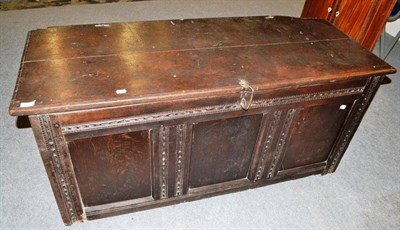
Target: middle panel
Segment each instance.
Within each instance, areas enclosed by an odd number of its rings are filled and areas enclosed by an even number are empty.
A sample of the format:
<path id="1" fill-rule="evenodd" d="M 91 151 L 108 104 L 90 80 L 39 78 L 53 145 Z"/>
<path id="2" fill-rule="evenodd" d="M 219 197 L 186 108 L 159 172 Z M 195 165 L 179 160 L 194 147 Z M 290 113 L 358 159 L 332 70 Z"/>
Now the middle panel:
<path id="1" fill-rule="evenodd" d="M 225 182 L 245 178 L 248 171 L 262 118 L 262 114 L 227 119 L 202 122 L 193 125 L 193 134 L 189 184 L 190 188 L 195 188 Z"/>

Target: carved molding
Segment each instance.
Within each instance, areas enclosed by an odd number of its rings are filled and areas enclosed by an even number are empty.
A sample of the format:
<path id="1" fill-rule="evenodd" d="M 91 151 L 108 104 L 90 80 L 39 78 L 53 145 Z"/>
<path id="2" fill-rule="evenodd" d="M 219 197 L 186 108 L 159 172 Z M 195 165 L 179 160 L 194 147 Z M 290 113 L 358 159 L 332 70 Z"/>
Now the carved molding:
<path id="1" fill-rule="evenodd" d="M 274 174 L 276 169 L 277 163 L 278 163 L 288 136 L 288 132 L 290 128 L 292 121 L 294 117 L 297 112 L 296 109 L 289 109 L 287 113 L 281 132 L 279 136 L 279 139 L 275 149 L 271 164 L 267 175 L 267 178 L 271 178 Z"/>
<path id="2" fill-rule="evenodd" d="M 210 106 L 186 110 L 164 112 L 152 114 L 129 117 L 125 118 L 94 122 L 66 126 L 62 128 L 63 133 L 66 134 L 87 131 L 92 131 L 102 129 L 106 129 L 137 124 L 174 119 L 197 116 L 243 110 L 239 103 L 234 103 L 232 104 Z M 354 87 L 351 88 L 327 91 L 298 95 L 253 101 L 249 108 L 259 108 L 279 105 L 295 103 L 318 100 L 343 96 L 359 94 L 363 92 L 364 87 Z"/>
<path id="3" fill-rule="evenodd" d="M 53 169 L 57 182 L 60 187 L 61 196 L 65 206 L 67 210 L 67 214 L 70 220 L 74 222 L 78 221 L 77 211 L 76 210 L 71 196 L 70 185 L 69 180 L 63 168 L 60 157 L 59 148 L 56 143 L 53 130 L 53 126 L 49 116 L 47 115 L 40 115 L 39 120 L 43 137 L 46 144 L 47 149 L 50 154 Z M 58 124 L 54 125 L 58 127 Z"/>
<path id="4" fill-rule="evenodd" d="M 381 78 L 380 76 L 376 76 L 372 78 L 372 80 L 371 84 L 368 88 L 361 102 L 355 115 L 350 124 L 342 141 L 341 142 L 339 147 L 333 159 L 328 171 L 330 173 L 332 173 L 336 167 L 339 161 L 339 160 L 346 150 L 348 145 L 360 122 L 367 108 L 369 103 L 372 99 L 373 96 L 379 85 L 379 83 Z"/>
<path id="5" fill-rule="evenodd" d="M 273 119 L 271 123 L 269 125 L 268 123 L 268 128 L 266 136 L 267 137 L 263 146 L 262 154 L 258 163 L 256 175 L 254 180 L 256 181 L 261 179 L 262 176 L 265 168 L 266 161 L 267 155 L 270 149 L 272 140 L 274 139 L 274 135 L 276 132 L 277 127 L 281 117 L 282 111 L 275 111 L 273 115 Z"/>
<path id="6" fill-rule="evenodd" d="M 168 196 L 168 177 L 169 147 L 169 127 L 165 126 L 161 126 L 160 130 L 159 143 L 160 154 L 159 157 L 160 163 L 159 161 L 160 169 L 160 184 L 161 188 L 160 191 L 160 195 L 161 199 L 167 198 Z"/>
<path id="7" fill-rule="evenodd" d="M 342 96 L 353 95 L 362 93 L 364 89 L 364 87 L 355 87 L 351 88 L 342 89 L 326 91 L 321 92 L 305 94 L 290 96 L 270 99 L 253 101 L 251 108 L 256 108 L 273 106 L 280 105 L 296 103 L 310 101 L 319 100 L 337 97 Z"/>
<path id="8" fill-rule="evenodd" d="M 181 124 L 177 126 L 176 127 L 176 142 L 175 163 L 176 167 L 175 184 L 175 196 L 179 196 L 182 195 L 183 191 L 183 185 L 184 165 L 185 150 L 186 130 L 186 126 L 185 124 Z"/>

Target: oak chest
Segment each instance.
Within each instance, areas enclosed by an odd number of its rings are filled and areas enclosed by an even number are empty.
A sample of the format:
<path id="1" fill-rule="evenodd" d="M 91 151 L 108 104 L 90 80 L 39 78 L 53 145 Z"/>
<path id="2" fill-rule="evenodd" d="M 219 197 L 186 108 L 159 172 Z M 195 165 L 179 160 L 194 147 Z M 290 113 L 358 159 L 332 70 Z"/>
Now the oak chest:
<path id="1" fill-rule="evenodd" d="M 366 50 L 327 22 L 319 20 L 267 16 L 255 17 L 202 19 L 67 26 L 35 30 L 29 33 L 14 94 L 10 108 L 10 114 L 16 116 L 28 115 L 63 221 L 67 225 L 87 219 L 93 219 L 171 204 L 265 185 L 315 174 L 324 174 L 334 172 L 385 74 L 392 73 L 396 70 Z"/>

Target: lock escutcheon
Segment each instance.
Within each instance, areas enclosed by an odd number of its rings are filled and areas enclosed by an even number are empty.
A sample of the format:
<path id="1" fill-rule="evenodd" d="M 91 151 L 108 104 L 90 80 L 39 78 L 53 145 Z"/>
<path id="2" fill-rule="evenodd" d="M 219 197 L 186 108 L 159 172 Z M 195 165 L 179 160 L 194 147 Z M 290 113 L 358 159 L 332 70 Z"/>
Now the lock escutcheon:
<path id="1" fill-rule="evenodd" d="M 242 108 L 242 109 L 247 110 L 250 108 L 253 98 L 254 90 L 249 84 L 248 82 L 244 80 L 240 80 L 239 83 L 241 87 L 240 96 L 240 104 Z"/>

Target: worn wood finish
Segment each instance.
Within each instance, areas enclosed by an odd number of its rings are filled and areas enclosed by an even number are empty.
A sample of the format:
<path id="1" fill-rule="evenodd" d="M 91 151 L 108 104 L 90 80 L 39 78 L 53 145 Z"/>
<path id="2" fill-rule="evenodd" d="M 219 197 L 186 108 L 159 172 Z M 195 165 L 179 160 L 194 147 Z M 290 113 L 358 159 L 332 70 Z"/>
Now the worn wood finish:
<path id="1" fill-rule="evenodd" d="M 149 130 L 135 132 L 89 138 L 76 140 L 68 142 L 68 146 L 75 172 L 78 181 L 83 203 L 86 206 L 91 206 L 151 196 L 151 164 L 150 139 Z M 101 170 L 96 169 L 101 168 Z"/>
<path id="2" fill-rule="evenodd" d="M 315 18 L 327 20 L 333 24 L 342 31 L 361 44 L 361 45 L 369 50 L 373 49 L 379 37 L 396 2 L 396 0 L 365 0 L 361 1 L 357 0 L 306 0 L 301 17 L 308 18 Z"/>
<path id="3" fill-rule="evenodd" d="M 81 202 L 73 169 L 68 150 L 66 144 L 60 131 L 60 125 L 53 116 L 45 115 L 40 115 L 38 116 L 29 116 L 29 118 L 38 146 L 52 189 L 64 223 L 67 225 L 82 221 L 84 212 Z"/>
<path id="4" fill-rule="evenodd" d="M 320 40 L 346 38 L 340 31 L 331 31 L 329 23 L 311 20 L 295 20 L 289 17 L 281 17 L 277 20 L 267 17 L 243 17 L 239 18 L 216 18 L 212 19 L 180 20 L 121 23 L 56 27 L 37 30 L 30 34 L 28 45 L 23 62 L 28 62 L 44 60 L 77 58 L 108 55 L 112 56 L 124 53 L 160 52 L 186 50 L 190 50 L 256 45 L 275 43 L 302 42 L 310 40 Z M 91 37 L 84 40 L 80 39 L 82 32 Z M 318 26 L 318 30 L 313 29 Z"/>
<path id="5" fill-rule="evenodd" d="M 280 165 L 280 170 L 285 170 L 325 161 L 329 155 L 330 151 L 339 132 L 347 116 L 353 105 L 353 99 L 346 103 L 343 99 L 342 101 L 331 104 L 326 104 L 317 106 L 302 108 L 299 112 L 299 114 L 292 127 L 292 133 L 289 139 L 289 143 L 282 161 Z"/>
<path id="6" fill-rule="evenodd" d="M 311 20 L 283 17 L 247 17 L 240 18 L 200 19 L 56 27 L 30 32 L 9 114 L 29 116 L 39 149 L 64 222 L 67 225 L 87 219 L 93 219 L 172 204 L 266 185 L 311 175 L 334 172 L 384 76 L 396 70 L 364 49 L 324 20 Z"/>
<path id="7" fill-rule="evenodd" d="M 303 85 L 309 82 L 337 80 L 369 74 L 383 74 L 387 65 L 375 56 L 365 51 L 360 51 L 358 45 L 324 21 L 304 20 L 282 17 L 276 17 L 272 19 L 262 17 L 231 19 L 231 27 L 227 26 L 227 19 L 215 19 L 187 20 L 174 22 L 166 21 L 159 23 L 163 31 L 171 29 L 181 31 L 180 43 L 171 42 L 176 38 L 156 37 L 154 43 L 147 39 L 136 40 L 142 37 L 134 33 L 150 33 L 139 30 L 149 23 L 131 23 L 136 26 L 131 35 L 118 38 L 128 43 L 138 44 L 136 49 L 122 48 L 110 41 L 102 46 L 85 46 L 92 41 L 103 39 L 104 27 L 118 34 L 129 34 L 129 30 L 122 30 L 120 24 L 111 24 L 105 27 L 85 26 L 53 28 L 48 30 L 38 30 L 30 33 L 24 58 L 11 109 L 12 115 L 22 115 L 49 112 L 60 112 L 162 101 L 190 98 L 207 97 L 218 94 L 237 93 L 240 89 L 238 77 L 261 89 L 284 87 L 295 84 Z M 192 46 L 197 41 L 201 41 L 201 37 L 195 36 L 191 30 L 206 34 L 209 41 L 204 45 Z M 63 36 L 65 30 L 80 30 L 80 33 L 71 31 L 74 40 L 68 40 L 68 36 Z M 35 101 L 35 107 L 20 107 L 21 103 Z M 74 43 L 83 44 L 78 53 L 68 54 L 76 49 Z M 53 37 L 61 37 L 57 44 L 46 41 Z M 117 89 L 126 89 L 126 94 L 116 94 Z M 153 47 L 161 46 L 158 51 L 147 50 Z M 108 50 L 103 54 L 96 54 L 100 50 Z M 80 34 L 85 34 L 86 39 L 81 39 Z M 225 26 L 231 28 L 222 30 Z M 172 84 L 165 84 L 166 80 Z M 59 50 L 51 52 L 46 50 Z M 170 44 L 162 46 L 158 44 Z"/>
<path id="8" fill-rule="evenodd" d="M 251 158 L 262 116 L 260 115 L 252 115 L 250 116 L 233 118 L 222 120 L 203 122 L 194 125 L 193 130 L 190 176 L 189 180 L 191 188 L 196 188 L 224 182 L 246 178 Z M 203 167 L 207 164 L 207 168 Z M 207 146 L 203 144 L 208 143 Z"/>
<path id="9" fill-rule="evenodd" d="M 324 173 L 333 173 L 336 169 L 341 159 L 351 140 L 354 135 L 356 130 L 360 123 L 362 118 L 366 111 L 373 98 L 385 76 L 375 76 L 370 78 L 366 88 L 361 98 L 357 101 L 356 108 L 353 112 L 350 118 L 346 123 L 342 132 L 339 138 L 340 138 L 338 142 L 336 142 L 336 146 L 333 148 L 329 160 L 328 158 L 329 167 L 326 167 Z"/>

